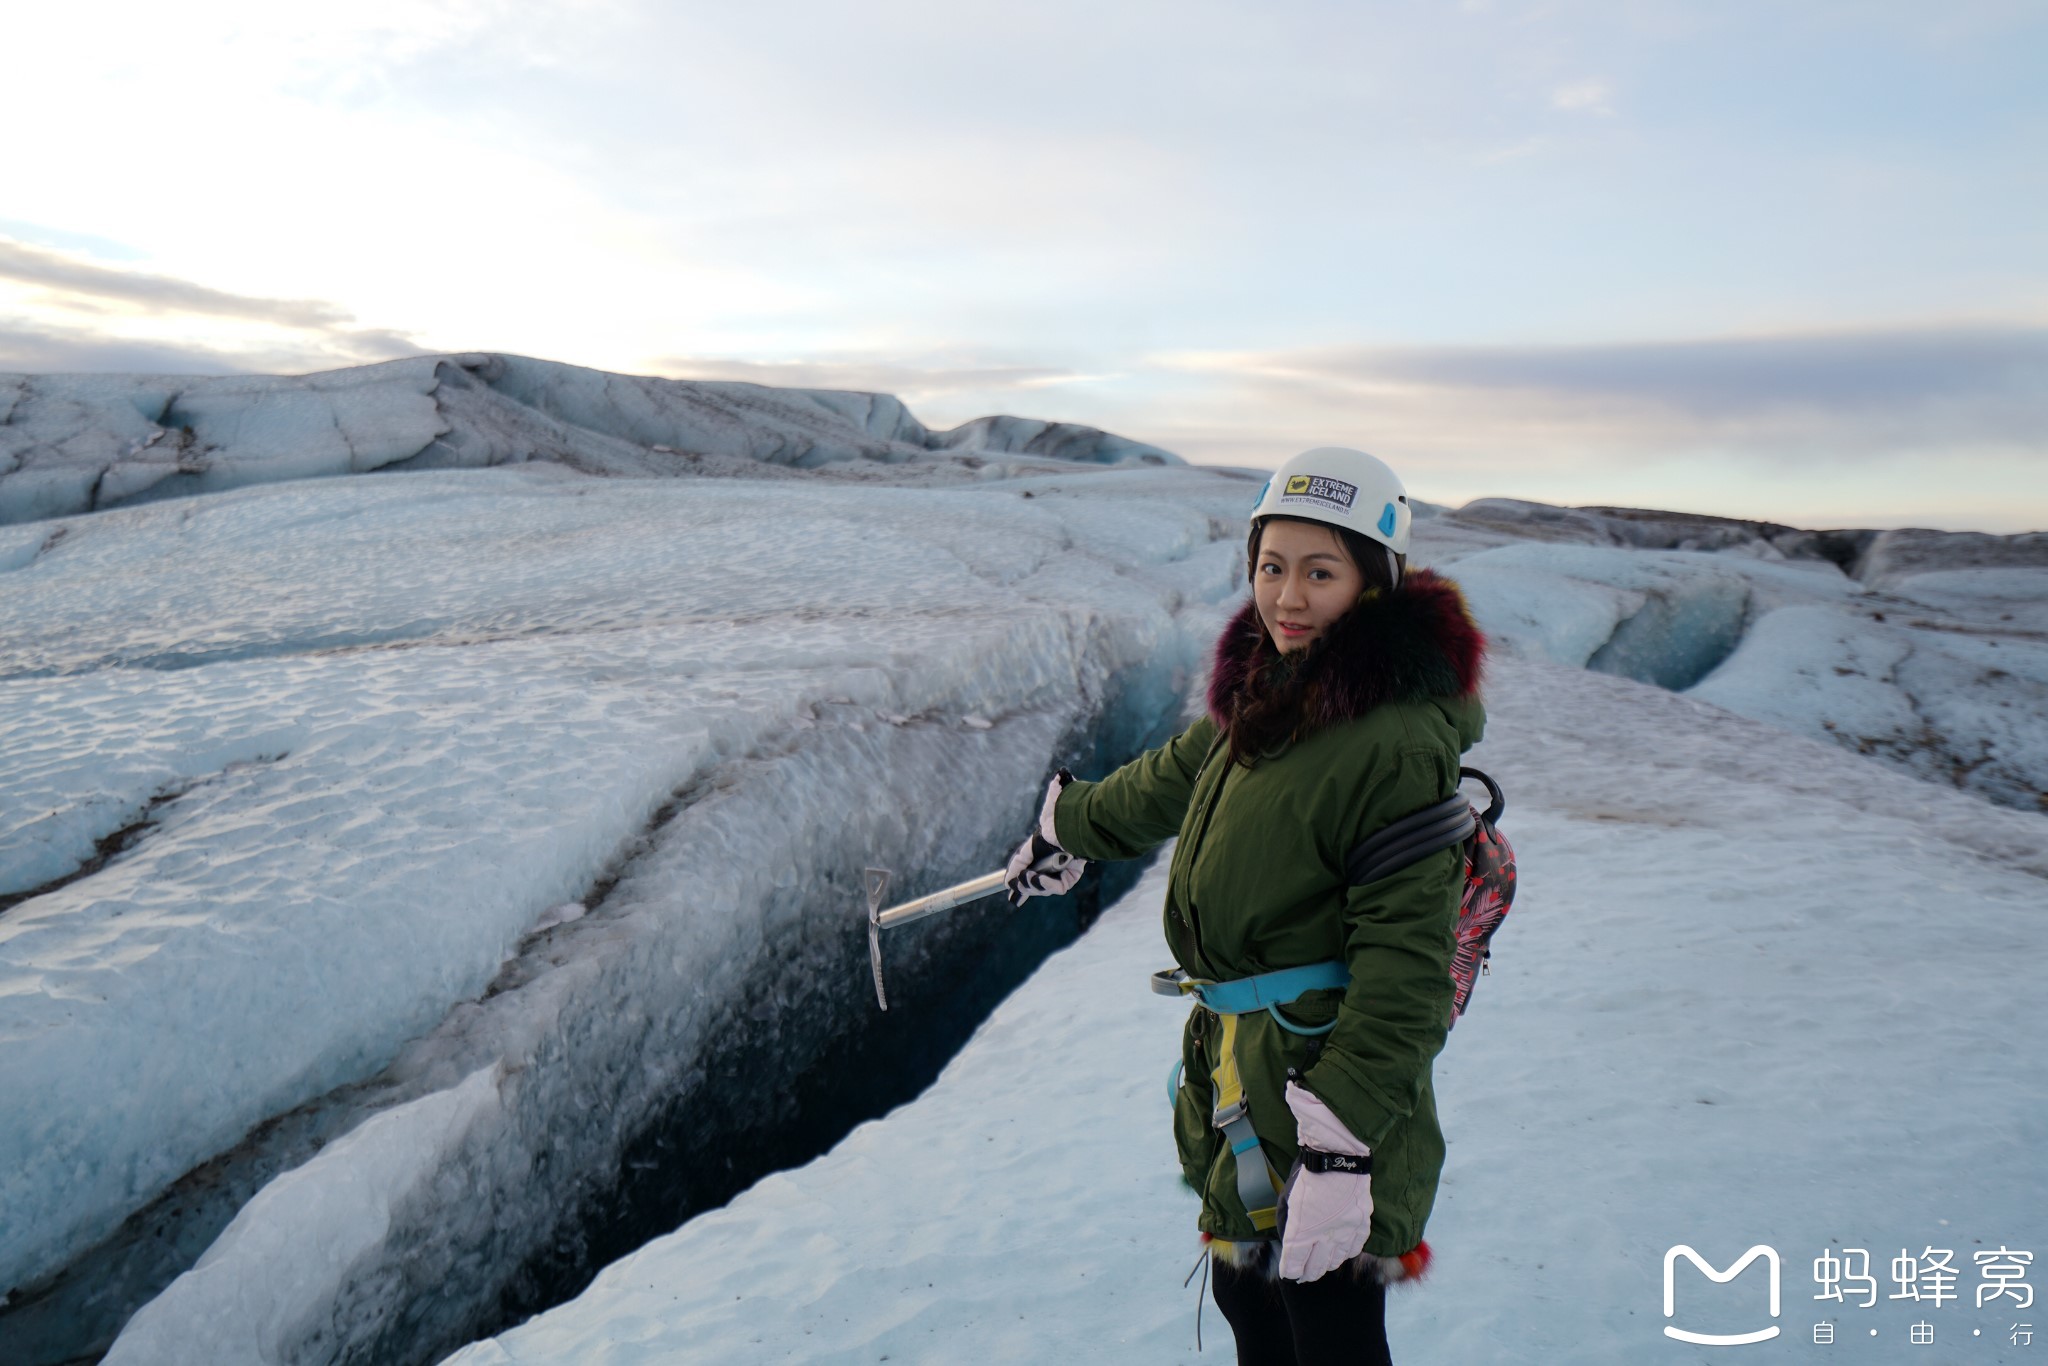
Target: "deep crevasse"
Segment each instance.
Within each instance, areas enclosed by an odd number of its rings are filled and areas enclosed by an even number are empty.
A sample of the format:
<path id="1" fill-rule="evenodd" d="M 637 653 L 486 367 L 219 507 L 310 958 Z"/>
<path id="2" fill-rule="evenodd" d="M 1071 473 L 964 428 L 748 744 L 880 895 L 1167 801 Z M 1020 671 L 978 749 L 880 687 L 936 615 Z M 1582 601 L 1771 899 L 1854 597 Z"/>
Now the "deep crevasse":
<path id="1" fill-rule="evenodd" d="M 1062 493 L 1060 481 L 944 492 L 715 483 L 566 481 L 540 474 L 494 471 L 273 487 L 95 516 L 17 577 L 3 612 L 39 622 L 0 663 L 0 696 L 39 724 L 8 727 L 10 790 L 0 820 L 4 866 L 21 888 L 59 876 L 170 784 L 184 792 L 107 868 L 0 916 L 9 1083 L 41 1101 L 5 1126 L 8 1280 L 30 1280 L 267 1117 L 377 1070 L 417 1038 L 413 1073 L 438 1089 L 475 1072 L 455 1064 L 502 1046 L 514 1096 L 547 1092 L 527 1055 L 604 1058 L 588 1036 L 638 1027 L 604 1002 L 657 1000 L 679 1058 L 793 935 L 796 962 L 830 961 L 857 897 L 803 884 L 877 857 L 927 872 L 1009 832 L 1060 738 L 1109 727 L 1128 745 L 1172 718 L 1207 624 L 1234 579 L 1234 548 L 1214 545 L 1202 501 L 1238 502 L 1236 483 L 1190 472 L 1181 500 L 1115 473 L 1076 473 L 1086 496 Z M 599 914 L 549 933 L 592 951 L 480 1025 L 446 1011 L 480 992 L 539 919 L 624 857 L 633 871 Z M 871 793 L 908 784 L 947 795 L 910 821 Z M 634 846 L 651 814 L 684 794 L 655 858 Z M 517 1182 L 517 1163 L 481 1156 L 466 1180 Z M 158 599 L 150 617 L 117 609 L 141 590 Z M 184 572 L 167 582 L 135 571 L 168 560 Z M 542 1128 L 547 1105 L 509 1111 Z"/>
<path id="2" fill-rule="evenodd" d="M 2002 1337 L 2011 1305 L 1816 1304 L 1811 1263 L 1830 1248 L 1869 1247 L 1881 1263 L 1901 1247 L 1949 1246 L 1974 1295 L 1977 1250 L 2040 1249 L 2048 1192 L 2017 1156 L 2048 1122 L 2048 1066 L 2026 1042 L 2048 1023 L 2048 997 L 2008 992 L 1986 1009 L 1983 984 L 2010 978 L 2016 950 L 2035 942 L 2044 860 L 2037 822 L 1691 700 L 1618 679 L 1510 657 L 1493 665 L 1489 738 L 1470 757 L 1505 784 L 1522 888 L 1471 1005 L 1435 1067 L 1450 1155 L 1428 1235 L 1438 1255 L 1430 1280 L 1389 1294 L 1395 1357 L 1472 1363 L 1718 1361 L 1725 1352 L 1666 1340 L 1663 1324 L 1732 1332 L 1767 1322 L 1760 1270 L 1717 1302 L 1703 1278 L 1686 1282 L 1680 1319 L 1663 1317 L 1659 1271 L 1666 1247 L 1686 1242 L 1723 1267 L 1757 1242 L 1782 1254 L 1784 1349 L 1803 1354 L 1820 1319 L 1854 1329 L 1862 1361 L 1917 1360 L 1907 1325 L 1928 1316 L 1975 1361 L 2026 1362 Z M 1165 1097 L 1184 1010 L 1149 993 L 1145 975 L 1162 964 L 1163 864 L 998 1010 L 929 1092 L 800 1169 L 777 1175 L 608 1269 L 580 1299 L 450 1358 L 447 1366 L 632 1366 L 671 1361 L 1152 1361 L 1195 1357 L 1195 1197 L 1180 1186 Z M 1209 1305 L 1207 1355 L 1229 1356 L 1229 1329 Z"/>

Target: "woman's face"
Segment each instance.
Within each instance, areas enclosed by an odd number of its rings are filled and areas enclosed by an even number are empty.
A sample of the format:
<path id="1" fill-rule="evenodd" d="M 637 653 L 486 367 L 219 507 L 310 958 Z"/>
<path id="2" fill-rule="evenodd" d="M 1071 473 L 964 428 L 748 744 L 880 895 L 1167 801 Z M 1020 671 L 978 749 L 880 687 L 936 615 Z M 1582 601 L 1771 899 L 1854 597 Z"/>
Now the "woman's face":
<path id="1" fill-rule="evenodd" d="M 1345 553 L 1335 532 L 1326 526 L 1303 522 L 1275 520 L 1264 525 L 1254 572 L 1254 596 L 1259 615 L 1277 649 L 1284 653 L 1305 648 L 1355 604 L 1365 585 L 1363 574 Z"/>

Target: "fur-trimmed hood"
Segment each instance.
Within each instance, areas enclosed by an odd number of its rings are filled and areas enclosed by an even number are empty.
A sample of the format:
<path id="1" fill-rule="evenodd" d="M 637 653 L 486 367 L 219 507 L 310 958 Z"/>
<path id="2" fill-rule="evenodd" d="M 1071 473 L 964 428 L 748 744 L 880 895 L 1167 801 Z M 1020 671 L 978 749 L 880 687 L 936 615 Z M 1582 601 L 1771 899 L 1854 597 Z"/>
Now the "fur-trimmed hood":
<path id="1" fill-rule="evenodd" d="M 1409 571 L 1393 592 L 1370 591 L 1305 651 L 1285 656 L 1274 647 L 1258 615 L 1255 601 L 1248 600 L 1218 638 L 1207 699 L 1209 715 L 1225 731 L 1245 691 L 1265 691 L 1280 669 L 1307 669 L 1303 731 L 1312 731 L 1361 716 L 1386 703 L 1472 695 L 1480 686 L 1485 643 L 1456 585 L 1425 568 Z"/>

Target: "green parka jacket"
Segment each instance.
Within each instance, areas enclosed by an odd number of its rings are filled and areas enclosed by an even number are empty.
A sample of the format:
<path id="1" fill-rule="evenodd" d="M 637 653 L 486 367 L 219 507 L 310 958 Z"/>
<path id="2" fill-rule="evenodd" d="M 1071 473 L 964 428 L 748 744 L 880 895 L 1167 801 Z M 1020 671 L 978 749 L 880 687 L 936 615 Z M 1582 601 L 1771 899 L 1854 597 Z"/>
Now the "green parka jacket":
<path id="1" fill-rule="evenodd" d="M 1349 988 L 1311 992 L 1285 1011 L 1299 1025 L 1337 1024 L 1319 1039 L 1287 1031 L 1262 1012 L 1239 1017 L 1237 1053 L 1254 1128 L 1276 1173 L 1288 1173 L 1298 1144 L 1284 1083 L 1296 1074 L 1373 1153 L 1373 1213 L 1366 1253 L 1393 1258 L 1416 1247 L 1432 1206 L 1445 1152 L 1433 1100 L 1430 1068 L 1446 1037 L 1452 994 L 1449 973 L 1462 880 L 1460 851 L 1447 849 L 1365 887 L 1346 887 L 1344 855 L 1376 831 L 1455 792 L 1461 753 L 1479 740 L 1484 723 L 1477 688 L 1484 644 L 1454 584 L 1417 569 L 1393 593 L 1369 594 L 1299 657 L 1278 654 L 1249 602 L 1219 638 L 1206 715 L 1173 740 L 1094 782 L 1071 782 L 1053 813 L 1059 844 L 1087 859 L 1135 858 L 1178 834 L 1166 891 L 1165 932 L 1173 957 L 1191 976 L 1224 981 L 1335 958 L 1349 964 Z M 1233 1156 L 1211 1123 L 1219 1018 L 1196 1007 L 1183 1034 L 1184 1073 L 1173 1118 L 1183 1175 L 1203 1198 L 1199 1229 L 1231 1243 L 1261 1239 L 1238 1196 Z M 1240 709 L 1292 670 L 1302 670 L 1303 700 L 1293 738 L 1248 767 L 1230 760 L 1227 728 Z"/>

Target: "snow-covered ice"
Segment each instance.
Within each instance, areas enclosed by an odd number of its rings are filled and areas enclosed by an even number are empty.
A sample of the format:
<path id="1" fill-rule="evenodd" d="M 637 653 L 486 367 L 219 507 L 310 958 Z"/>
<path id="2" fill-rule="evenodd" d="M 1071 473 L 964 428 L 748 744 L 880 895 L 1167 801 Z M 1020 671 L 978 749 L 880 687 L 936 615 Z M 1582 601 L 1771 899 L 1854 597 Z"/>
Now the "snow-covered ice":
<path id="1" fill-rule="evenodd" d="M 520 1064 L 506 1110 L 527 1139 L 473 1144 L 481 1189 L 519 1183 L 569 1095 L 607 1067 L 625 1073 L 586 1122 L 597 1164 L 648 1112 L 693 1066 L 694 1048 L 774 962 L 794 973 L 836 963 L 863 857 L 937 878 L 1006 845 L 1055 749 L 1111 728 L 1126 746 L 1172 721 L 1239 555 L 1222 511 L 1243 501 L 1242 484 L 1192 469 L 1062 475 L 939 490 L 732 480 L 596 480 L 530 467 L 265 485 L 37 525 L 44 551 L 8 573 L 0 604 L 0 869 L 15 903 L 0 920 L 0 1090 L 36 1099 L 0 1113 L 0 1283 L 19 1287 L 63 1264 L 173 1182 L 279 1114 L 374 1074 L 422 1038 L 406 1097 L 460 1082 L 479 1054 Z M 604 912 L 546 930 L 543 963 L 518 959 L 539 924 L 623 865 Z M 85 876 L 101 843 L 147 819 L 124 852 Z M 931 794 L 930 812 L 872 799 L 891 790 Z"/>
<path id="2" fill-rule="evenodd" d="M 871 1013 L 858 870 L 885 862 L 907 896 L 996 866 L 1059 760 L 1102 766 L 1171 731 L 1240 582 L 1246 482 L 1092 429 L 999 417 L 934 434 L 887 396 L 636 379 L 512 357 L 461 355 L 301 378 L 0 377 L 0 568 L 0 1094 L 0 1194 L 0 1338 L 59 1291 L 120 1309 L 155 1291 L 148 1267 L 191 1268 L 131 1321 L 108 1361 L 150 1364 L 410 1358 L 461 1342 L 527 1259 L 582 1255 L 628 1200 L 646 1139 L 682 1119 L 706 1145 L 754 1143 L 800 1110 L 792 1094 L 744 1087 L 761 1059 L 831 1071 L 849 1035 L 916 1049 L 915 1027 L 1061 939 L 1046 922 L 973 908 L 889 936 L 892 1013 Z M 1418 557 L 1459 577 L 1498 649 L 1484 762 L 1508 782 L 1526 903 L 1441 1070 L 1454 1159 L 1433 1233 L 1445 1258 L 1435 1290 L 1396 1299 L 1396 1342 L 1443 1343 L 1447 1360 L 1636 1360 L 1668 1243 L 1780 1239 L 1791 1276 L 1829 1240 L 2023 1239 L 2042 1226 L 2039 1176 L 2011 1159 L 2042 1140 L 2040 1069 L 2014 1046 L 2042 1022 L 2021 956 L 2036 940 L 2048 747 L 2048 570 L 2042 538 L 1821 531 L 1671 514 L 1486 500 L 1452 513 L 1418 507 Z M 1190 1200 L 1172 1187 L 1160 1097 L 1177 1014 L 1141 990 L 1158 954 L 1155 883 L 1030 982 L 926 1097 L 610 1271 L 585 1299 L 472 1351 L 478 1359 L 1043 1356 L 1174 1355 L 1191 1345 Z M 1006 1087 L 1026 1055 L 1072 1062 Z"/>
<path id="3" fill-rule="evenodd" d="M 1722 1267 L 1759 1242 L 1783 1257 L 1780 1357 L 1834 1361 L 1811 1330 L 1830 1320 L 1856 1361 L 1921 1361 L 1909 1325 L 1932 1321 L 1950 1360 L 2026 1363 L 2031 1351 L 2006 1342 L 2008 1322 L 2033 1318 L 2009 1298 L 1976 1307 L 1977 1251 L 2043 1251 L 2048 1195 L 2035 1154 L 2048 1133 L 2048 1064 L 2030 1043 L 2048 1024 L 2048 998 L 2027 979 L 2047 865 L 2038 820 L 1630 680 L 1508 657 L 1492 668 L 1489 737 L 1472 758 L 1504 783 L 1521 873 L 1518 906 L 1495 944 L 1494 965 L 1436 1067 L 1450 1156 L 1429 1236 L 1438 1258 L 1430 1280 L 1389 1295 L 1395 1358 L 1466 1363 L 1718 1361 L 1729 1352 L 1666 1339 L 1664 1325 L 1731 1333 L 1769 1324 L 1761 1269 L 1721 1288 L 1696 1275 L 1680 1284 L 1680 1318 L 1662 1315 L 1661 1257 L 1682 1242 Z M 1195 1357 L 1194 1197 L 1179 1186 L 1164 1096 L 1182 1011 L 1148 993 L 1146 974 L 1162 964 L 1163 862 L 1083 939 L 1051 960 L 993 1015 L 931 1090 L 803 1168 L 778 1175 L 608 1269 L 580 1299 L 451 1357 L 447 1366 L 622 1366 L 683 1360 L 762 1362 L 1154 1361 Z M 1962 1303 L 1893 1302 L 1892 1259 L 1952 1250 Z M 1862 1247 L 1881 1288 L 1877 1306 L 1816 1300 L 1815 1258 Z M 1210 1307 L 1207 1355 L 1228 1360 L 1228 1329 Z"/>
<path id="4" fill-rule="evenodd" d="M 331 1288 L 343 1283 L 357 1263 L 377 1255 L 411 1202 L 441 1173 L 420 1155 L 447 1151 L 478 1127 L 499 1116 L 501 1078 L 485 1068 L 457 1085 L 370 1117 L 303 1166 L 282 1175 L 260 1190 L 179 1283 L 179 1293 L 146 1304 L 131 1322 L 113 1359 L 152 1361 L 233 1359 L 238 1352 L 265 1361 L 304 1359 L 346 1344 L 306 1332 L 303 1301 L 279 1292 L 279 1286 Z M 225 1341 L 224 1355 L 210 1356 L 217 1341 Z"/>
<path id="5" fill-rule="evenodd" d="M 2005 805 L 2042 812 L 2048 805 L 2048 566 L 2022 562 L 2035 552 L 2028 537 L 1943 537 L 1945 533 L 1876 533 L 1866 554 L 1880 569 L 1903 558 L 1887 548 L 1903 543 L 1921 563 L 1980 552 L 1997 568 L 1883 571 L 1878 588 L 1845 575 L 1829 560 L 1571 543 L 1563 534 L 1599 519 L 1579 513 L 1575 520 L 1527 519 L 1552 539 L 1449 548 L 1439 562 L 1467 586 L 1480 624 L 1499 642 L 1554 660 L 1687 691 L 1731 710 L 1892 762 L 1932 781 L 1963 787 Z M 1498 508 L 1479 527 L 1501 522 Z M 1444 521 L 1464 525 L 1463 510 Z"/>
<path id="6" fill-rule="evenodd" d="M 305 376 L 0 375 L 0 525 L 259 483 L 366 472 L 553 462 L 590 473 L 644 476 L 769 473 L 761 469 L 836 467 L 856 479 L 873 463 L 922 466 L 891 477 L 947 481 L 1046 467 L 1048 461 L 1166 465 L 1181 463 L 1169 452 L 1092 428 L 1006 416 L 980 418 L 949 431 L 930 431 L 891 395 L 626 376 L 515 356 L 483 353 L 419 357 Z"/>
<path id="7" fill-rule="evenodd" d="M 1954 533 L 1910 528 L 1877 532 L 1855 566 L 1856 577 L 1877 587 L 1891 587 L 1901 581 L 1939 573 L 2025 570 L 2048 568 L 2048 530 L 2002 536 L 1983 533 Z"/>

